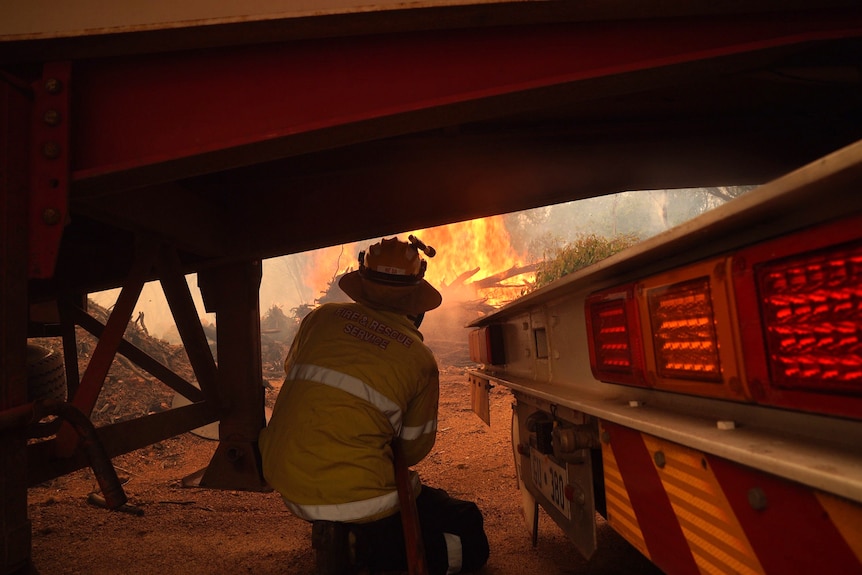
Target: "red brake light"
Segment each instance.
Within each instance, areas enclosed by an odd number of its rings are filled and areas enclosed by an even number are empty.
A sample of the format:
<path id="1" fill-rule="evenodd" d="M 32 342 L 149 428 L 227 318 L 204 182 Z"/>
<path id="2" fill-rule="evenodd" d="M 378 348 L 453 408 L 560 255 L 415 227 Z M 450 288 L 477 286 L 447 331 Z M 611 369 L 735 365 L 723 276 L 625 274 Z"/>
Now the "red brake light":
<path id="1" fill-rule="evenodd" d="M 862 418 L 862 242 L 859 238 L 862 227 L 862 216 L 849 219 L 813 228 L 746 249 L 734 256 L 733 274 L 748 384 L 757 401 L 807 411 Z"/>
<path id="2" fill-rule="evenodd" d="M 498 324 L 495 324 L 473 330 L 469 333 L 469 349 L 471 361 L 482 364 L 501 365 L 505 363 L 505 354 L 503 336 L 503 326 Z"/>
<path id="3" fill-rule="evenodd" d="M 599 380 L 614 383 L 645 385 L 640 326 L 632 285 L 592 295 L 586 301 L 586 315 L 591 365 L 594 376 Z"/>
<path id="4" fill-rule="evenodd" d="M 840 391 L 862 394 L 862 325 L 859 318 L 862 307 L 862 246 L 858 245 L 821 253 L 809 254 L 763 264 L 755 267 L 768 360 L 773 385 L 778 387 L 830 391 Z"/>

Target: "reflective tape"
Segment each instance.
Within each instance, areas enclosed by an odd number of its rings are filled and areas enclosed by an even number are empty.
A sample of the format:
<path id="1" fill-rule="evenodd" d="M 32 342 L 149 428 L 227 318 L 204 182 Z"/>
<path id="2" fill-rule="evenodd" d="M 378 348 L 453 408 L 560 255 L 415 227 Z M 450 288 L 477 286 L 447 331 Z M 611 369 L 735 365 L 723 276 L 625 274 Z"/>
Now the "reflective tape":
<path id="1" fill-rule="evenodd" d="M 287 379 L 295 379 L 312 381 L 342 390 L 354 396 L 364 400 L 378 408 L 387 418 L 390 422 L 397 435 L 401 435 L 402 429 L 402 412 L 398 405 L 386 396 L 356 377 L 331 369 L 311 364 L 300 364 L 292 366 L 287 375 Z"/>
<path id="2" fill-rule="evenodd" d="M 383 394 L 356 377 L 332 369 L 310 364 L 300 364 L 292 366 L 286 378 L 312 381 L 342 390 L 375 406 L 385 415 L 390 422 L 395 433 L 403 440 L 415 440 L 425 435 L 434 433 L 437 428 L 437 419 L 432 419 L 419 426 L 403 427 L 403 413 L 397 404 Z"/>
<path id="3" fill-rule="evenodd" d="M 376 497 L 364 500 L 337 504 L 307 505 L 299 504 L 283 499 L 288 509 L 300 518 L 310 521 L 320 520 L 342 522 L 356 521 L 375 516 L 383 516 L 389 511 L 398 508 L 399 502 L 397 490 Z M 414 492 L 421 488 L 418 474 L 410 471 L 411 481 Z"/>

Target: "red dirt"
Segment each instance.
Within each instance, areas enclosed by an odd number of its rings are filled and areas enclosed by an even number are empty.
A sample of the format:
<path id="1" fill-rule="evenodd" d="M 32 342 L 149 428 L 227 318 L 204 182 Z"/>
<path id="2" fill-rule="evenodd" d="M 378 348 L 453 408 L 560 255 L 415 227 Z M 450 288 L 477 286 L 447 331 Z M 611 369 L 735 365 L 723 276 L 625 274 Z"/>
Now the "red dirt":
<path id="1" fill-rule="evenodd" d="M 140 515 L 107 510 L 88 503 L 88 495 L 99 488 L 88 468 L 34 487 L 29 491 L 29 513 L 32 524 L 32 555 L 35 569 L 41 574 L 206 575 L 217 573 L 310 574 L 315 571 L 308 524 L 290 515 L 276 493 L 224 491 L 182 487 L 182 479 L 206 466 L 215 449 L 216 442 L 187 433 L 113 459 L 131 504 L 141 511 Z M 491 392 L 491 428 L 472 413 L 465 369 L 441 364 L 441 394 L 438 440 L 431 454 L 415 468 L 425 483 L 448 490 L 454 496 L 475 501 L 483 511 L 491 547 L 491 558 L 481 573 L 501 575 L 580 573 L 585 574 L 658 573 L 649 562 L 600 521 L 600 549 L 589 562 L 583 559 L 557 526 L 541 512 L 538 543 L 534 548 L 522 516 L 510 441 L 511 395 L 499 386 Z M 136 416 L 168 408 L 173 392 L 145 381 L 140 372 L 113 369 L 93 416 L 105 423 L 130 411 Z M 273 405 L 281 377 L 272 370 L 264 375 L 274 388 L 267 391 L 267 404 Z"/>

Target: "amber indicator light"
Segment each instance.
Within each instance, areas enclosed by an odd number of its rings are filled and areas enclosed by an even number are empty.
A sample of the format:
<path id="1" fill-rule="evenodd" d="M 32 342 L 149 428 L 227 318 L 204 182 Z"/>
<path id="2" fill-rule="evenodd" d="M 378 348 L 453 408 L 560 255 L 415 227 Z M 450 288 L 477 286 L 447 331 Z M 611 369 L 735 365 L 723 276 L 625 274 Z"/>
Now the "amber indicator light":
<path id="1" fill-rule="evenodd" d="M 647 298 L 657 372 L 660 377 L 722 382 L 718 343 L 711 297 L 709 276 L 652 289 L 647 292 Z"/>

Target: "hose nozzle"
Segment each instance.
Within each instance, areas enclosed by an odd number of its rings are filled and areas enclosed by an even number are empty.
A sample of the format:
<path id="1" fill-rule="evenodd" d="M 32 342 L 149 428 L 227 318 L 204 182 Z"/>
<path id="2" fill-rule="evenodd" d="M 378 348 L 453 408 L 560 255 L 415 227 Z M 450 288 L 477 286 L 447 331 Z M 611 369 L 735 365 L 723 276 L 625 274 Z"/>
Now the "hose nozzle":
<path id="1" fill-rule="evenodd" d="M 410 234 L 408 237 L 410 244 L 418 250 L 421 250 L 427 257 L 432 258 L 436 255 L 436 250 L 431 246 L 427 245 L 418 238 Z"/>

